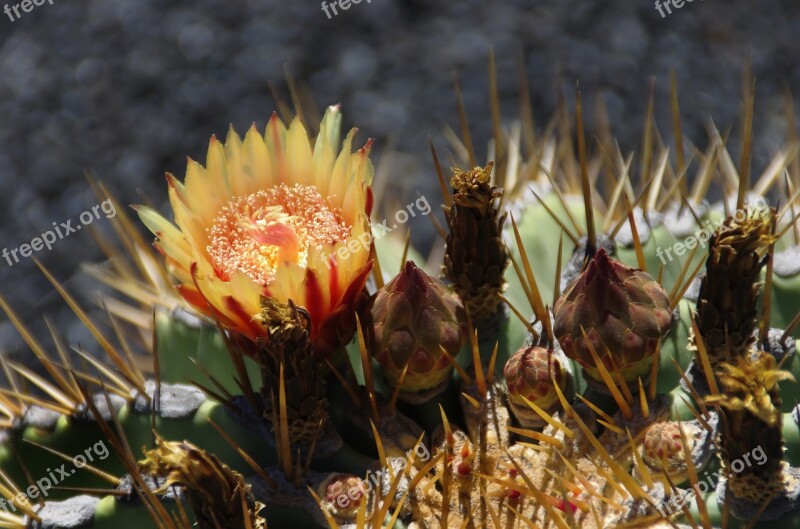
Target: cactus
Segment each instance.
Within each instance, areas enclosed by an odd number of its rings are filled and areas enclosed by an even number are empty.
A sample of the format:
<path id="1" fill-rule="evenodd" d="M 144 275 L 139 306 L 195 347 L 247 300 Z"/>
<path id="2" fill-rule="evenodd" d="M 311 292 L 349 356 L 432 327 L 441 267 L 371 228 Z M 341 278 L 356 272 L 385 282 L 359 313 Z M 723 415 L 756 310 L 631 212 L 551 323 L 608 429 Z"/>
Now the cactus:
<path id="1" fill-rule="evenodd" d="M 104 241 L 108 264 L 88 267 L 90 275 L 116 289 L 120 299 L 106 299 L 107 332 L 48 271 L 41 270 L 95 338 L 107 358 L 100 360 L 78 349 L 82 368 L 53 331 L 54 351 L 47 350 L 0 296 L 0 306 L 34 352 L 39 370 L 2 360 L 8 386 L 0 390 L 2 527 L 21 528 L 310 528 L 577 527 L 800 527 L 800 408 L 796 407 L 798 363 L 794 341 L 798 320 L 794 195 L 779 211 L 764 200 L 778 193 L 784 168 L 788 195 L 799 183 L 796 145 L 779 154 L 751 189 L 749 159 L 752 107 L 746 107 L 742 160 L 737 171 L 719 132 L 713 131 L 690 190 L 681 129 L 673 130 L 677 147 L 674 162 L 647 119 L 637 194 L 634 190 L 631 158 L 625 160 L 604 130 L 597 151 L 586 148 L 580 95 L 572 128 L 564 108 L 553 126 L 538 134 L 524 103 L 523 128 L 496 129 L 491 160 L 479 164 L 468 132 L 455 148 L 460 166 L 447 173 L 432 150 L 447 224 L 440 280 L 405 241 L 371 236 L 370 216 L 386 213 L 372 190 L 371 142 L 352 153 L 353 132 L 340 143 L 341 111 L 329 106 L 316 135 L 298 117 L 287 126 L 274 116 L 263 134 L 252 128 L 243 140 L 232 130 L 224 143 L 211 139 L 205 166 L 190 160 L 184 182 L 167 175 L 174 224 L 149 207 L 135 207 L 140 219 L 156 238 L 155 250 L 123 211 L 114 219 L 119 247 Z M 714 178 L 722 179 L 723 203 L 710 205 L 705 198 Z M 111 197 L 104 185 L 92 183 L 98 195 Z"/>

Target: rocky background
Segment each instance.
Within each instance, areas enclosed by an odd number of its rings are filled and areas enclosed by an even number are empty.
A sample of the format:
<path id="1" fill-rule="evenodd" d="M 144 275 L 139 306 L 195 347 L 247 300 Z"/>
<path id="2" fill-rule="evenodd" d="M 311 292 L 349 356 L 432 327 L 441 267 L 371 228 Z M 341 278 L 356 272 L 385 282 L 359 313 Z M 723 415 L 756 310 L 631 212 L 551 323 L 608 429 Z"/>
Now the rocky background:
<path id="1" fill-rule="evenodd" d="M 53 0 L 12 22 L 0 14 L 0 247 L 15 248 L 58 223 L 73 219 L 96 203 L 83 174 L 88 170 L 111 186 L 124 203 L 141 203 L 140 193 L 165 208 L 165 170 L 182 176 L 186 155 L 201 160 L 212 132 L 223 138 L 230 122 L 241 132 L 254 120 L 262 129 L 275 104 L 269 89 L 286 98 L 285 70 L 307 85 L 320 105 L 342 102 L 347 125 L 359 125 L 361 140 L 376 137 L 375 159 L 393 150 L 385 181 L 395 196 L 410 200 L 423 193 L 439 201 L 427 145 L 429 135 L 445 153 L 444 126 L 458 127 L 452 88 L 453 73 L 458 72 L 477 145 L 485 145 L 489 130 L 487 57 L 490 46 L 495 50 L 505 120 L 514 120 L 518 98 L 517 57 L 525 57 L 536 115 L 540 126 L 556 108 L 561 87 L 572 98 L 576 78 L 587 96 L 602 92 L 623 151 L 637 149 L 651 75 L 657 80 L 656 119 L 665 132 L 670 128 L 667 92 L 670 69 L 676 69 L 687 139 L 705 146 L 705 125 L 711 116 L 720 128 L 738 125 L 743 66 L 749 54 L 757 80 L 756 169 L 763 167 L 786 133 L 783 101 L 787 88 L 800 93 L 799 3 L 782 0 L 731 3 L 720 0 L 695 0 L 662 19 L 651 0 L 457 0 L 366 0 L 328 19 L 317 0 Z M 42 314 L 49 315 L 70 341 L 90 348 L 92 341 L 29 259 L 10 266 L 0 259 L 0 292 L 43 337 Z M 100 255 L 85 229 L 57 242 L 53 249 L 35 255 L 88 305 L 98 287 L 79 273 L 79 264 Z M 0 318 L 0 349 L 7 354 L 25 354 L 21 341 L 5 318 Z M 416 243 L 430 244 L 433 228 L 424 218 L 413 227 Z M 109 228 L 103 217 L 94 225 Z"/>

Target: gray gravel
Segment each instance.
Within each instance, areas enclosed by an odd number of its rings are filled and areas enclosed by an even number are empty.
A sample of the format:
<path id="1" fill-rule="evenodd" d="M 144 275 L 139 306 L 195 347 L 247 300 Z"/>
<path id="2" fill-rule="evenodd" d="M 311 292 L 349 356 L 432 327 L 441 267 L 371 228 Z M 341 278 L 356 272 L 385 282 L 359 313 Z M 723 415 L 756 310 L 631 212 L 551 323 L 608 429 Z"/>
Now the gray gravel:
<path id="1" fill-rule="evenodd" d="M 457 126 L 451 83 L 453 70 L 459 73 L 478 145 L 484 145 L 488 134 L 487 49 L 496 49 L 504 116 L 513 119 L 517 101 L 517 57 L 520 49 L 526 57 L 534 105 L 540 124 L 557 106 L 559 84 L 571 96 L 576 78 L 587 96 L 603 90 L 615 130 L 625 151 L 637 147 L 650 75 L 658 77 L 657 120 L 668 131 L 667 79 L 670 68 L 677 69 L 688 139 L 705 144 L 704 122 L 710 115 L 721 128 L 737 124 L 743 59 L 750 51 L 759 86 L 756 165 L 761 167 L 784 135 L 781 99 L 786 86 L 800 93 L 800 66 L 796 31 L 800 30 L 800 3 L 775 0 L 730 3 L 719 0 L 693 1 L 662 20 L 651 0 L 609 0 L 604 2 L 508 0 L 374 0 L 358 4 L 328 21 L 317 0 L 85 0 L 78 2 L 55 0 L 12 22 L 0 12 L 0 239 L 6 248 L 18 247 L 55 223 L 75 218 L 88 206 L 95 204 L 82 173 L 88 169 L 111 185 L 124 202 L 139 202 L 138 189 L 165 206 L 164 170 L 181 176 L 186 154 L 201 160 L 210 134 L 224 135 L 230 122 L 242 131 L 254 120 L 262 128 L 274 105 L 267 86 L 271 81 L 285 98 L 284 66 L 309 85 L 319 104 L 342 102 L 347 122 L 362 128 L 361 139 L 377 137 L 376 156 L 393 140 L 396 151 L 388 186 L 401 198 L 436 192 L 426 145 L 429 134 L 444 149 L 443 126 Z M 0 291 L 42 335 L 41 314 L 49 314 L 70 339 L 91 348 L 91 340 L 59 301 L 29 258 L 11 268 L 0 259 Z M 79 262 L 98 256 L 85 230 L 36 255 L 85 300 L 97 288 L 76 273 Z M 0 323 L 0 347 L 12 353 L 25 349 L 8 323 Z M 416 241 L 423 244 L 431 238 L 430 222 L 424 220 L 414 228 Z"/>

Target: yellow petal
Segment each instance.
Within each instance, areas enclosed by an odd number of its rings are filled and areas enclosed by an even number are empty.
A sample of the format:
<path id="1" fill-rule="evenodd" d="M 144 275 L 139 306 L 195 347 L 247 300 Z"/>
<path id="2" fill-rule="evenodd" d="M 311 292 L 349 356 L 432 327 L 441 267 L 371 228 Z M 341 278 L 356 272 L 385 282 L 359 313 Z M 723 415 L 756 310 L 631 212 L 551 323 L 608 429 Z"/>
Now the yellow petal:
<path id="1" fill-rule="evenodd" d="M 239 196 L 245 193 L 244 189 L 246 186 L 245 165 L 244 161 L 243 146 L 239 136 L 231 125 L 229 128 L 224 147 L 224 155 L 227 178 L 232 197 Z"/>
<path id="2" fill-rule="evenodd" d="M 206 227 L 212 225 L 214 217 L 209 210 L 198 210 L 188 206 L 179 200 L 175 200 L 171 199 L 175 223 L 180 229 L 190 246 L 195 249 L 202 248 L 204 253 L 208 242 Z M 196 201 L 192 196 L 192 202 Z"/>
<path id="3" fill-rule="evenodd" d="M 270 160 L 272 164 L 272 169 L 273 175 L 276 175 L 276 182 L 291 183 L 289 177 L 286 173 L 286 157 L 285 146 L 286 128 L 276 114 L 273 114 L 267 126 L 265 133 L 264 140 L 270 155 Z"/>
<path id="4" fill-rule="evenodd" d="M 293 263 L 286 263 L 278 267 L 276 271 L 274 280 L 267 286 L 267 290 L 270 296 L 275 298 L 284 303 L 291 299 L 301 306 L 306 306 L 307 302 L 301 287 L 305 276 L 305 268 Z"/>
<path id="5" fill-rule="evenodd" d="M 326 195 L 330 204 L 336 207 L 341 207 L 344 201 L 345 192 L 348 184 L 348 172 L 350 168 L 352 143 L 356 130 L 352 129 L 347 135 L 343 143 L 342 149 L 339 154 L 334 165 L 330 178 L 330 183 Z"/>
<path id="6" fill-rule="evenodd" d="M 331 179 L 331 175 L 335 161 L 340 136 L 342 116 L 338 106 L 329 106 L 322 121 L 319 134 L 316 139 L 314 149 L 315 177 L 313 182 L 323 196 L 327 195 Z"/>
<path id="7" fill-rule="evenodd" d="M 187 165 L 185 181 L 185 193 L 190 202 L 186 206 L 208 226 L 213 221 L 219 210 L 230 198 L 228 192 L 209 173 L 201 164 L 191 159 L 187 159 Z M 176 224 L 181 225 L 176 212 Z"/>
<path id="8" fill-rule="evenodd" d="M 254 124 L 248 131 L 245 137 L 244 145 L 245 157 L 249 166 L 249 171 L 245 171 L 250 175 L 250 184 L 245 194 L 250 194 L 259 189 L 265 189 L 274 185 L 277 181 L 273 176 L 271 165 L 270 156 L 263 138 L 258 132 Z"/>
<path id="9" fill-rule="evenodd" d="M 348 179 L 348 185 L 346 189 L 342 204 L 342 211 L 344 219 L 351 225 L 355 223 L 359 212 L 363 212 L 366 206 L 366 187 L 371 181 L 374 170 L 370 161 L 367 155 L 371 144 L 371 142 L 357 152 L 352 158 L 353 162 L 351 166 L 352 171 Z"/>
<path id="10" fill-rule="evenodd" d="M 305 185 L 312 184 L 314 176 L 312 170 L 312 153 L 307 133 L 299 118 L 295 118 L 290 125 L 288 132 L 286 141 L 288 178 L 290 178 L 292 184 L 300 184 Z"/>
<path id="11" fill-rule="evenodd" d="M 174 259 L 180 261 L 190 260 L 191 252 L 181 232 L 165 218 L 148 206 L 137 206 L 134 208 L 145 226 L 159 239 L 161 248 Z"/>
<path id="12" fill-rule="evenodd" d="M 222 194 L 226 197 L 230 196 L 230 187 L 228 183 L 224 146 L 213 135 L 208 146 L 206 165 L 206 175 L 216 189 L 219 189 Z"/>

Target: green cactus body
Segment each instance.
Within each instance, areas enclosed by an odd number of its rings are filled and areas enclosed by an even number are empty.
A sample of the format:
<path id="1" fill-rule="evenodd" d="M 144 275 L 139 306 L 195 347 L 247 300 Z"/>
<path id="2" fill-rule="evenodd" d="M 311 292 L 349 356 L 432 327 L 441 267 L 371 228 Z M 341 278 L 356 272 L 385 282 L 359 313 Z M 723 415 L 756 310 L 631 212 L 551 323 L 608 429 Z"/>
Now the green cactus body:
<path id="1" fill-rule="evenodd" d="M 93 419 L 76 419 L 60 416 L 52 429 L 30 426 L 8 432 L 10 436 L 0 453 L 0 465 L 16 482 L 25 483 L 25 475 L 18 463 L 17 457 L 25 462 L 26 469 L 31 476 L 48 477 L 53 469 L 64 467 L 70 473 L 74 465 L 28 442 L 58 450 L 70 456 L 86 455 L 87 450 L 100 441 L 105 442 L 103 459 L 90 452 L 94 459 L 88 463 L 114 475 L 124 474 L 124 468 L 119 459 L 109 452 L 112 448 L 105 440 L 104 432 Z M 166 419 L 157 415 L 154 423 L 151 415 L 132 411 L 128 405 L 121 407 L 116 418 L 124 432 L 132 449 L 138 451 L 152 442 L 152 430 L 153 426 L 165 438 L 179 440 L 187 439 L 205 449 L 219 455 L 237 470 L 246 471 L 249 467 L 236 451 L 221 438 L 208 421 L 212 421 L 239 441 L 248 454 L 262 454 L 265 464 L 275 460 L 275 456 L 263 451 L 263 442 L 249 434 L 249 430 L 229 415 L 220 403 L 207 400 L 189 417 L 180 419 Z M 76 487 L 99 487 L 105 482 L 87 471 L 76 471 L 63 486 Z M 63 497 L 65 493 L 54 489 L 51 494 L 55 498 Z"/>

